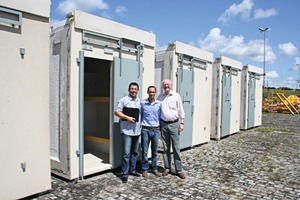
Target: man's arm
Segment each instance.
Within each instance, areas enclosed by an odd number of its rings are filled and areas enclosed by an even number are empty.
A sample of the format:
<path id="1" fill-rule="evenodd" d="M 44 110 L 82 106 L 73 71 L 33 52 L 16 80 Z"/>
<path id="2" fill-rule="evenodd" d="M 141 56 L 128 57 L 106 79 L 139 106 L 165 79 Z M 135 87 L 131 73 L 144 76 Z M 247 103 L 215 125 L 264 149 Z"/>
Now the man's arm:
<path id="1" fill-rule="evenodd" d="M 185 113 L 183 107 L 182 101 L 180 95 L 178 95 L 178 104 L 179 104 L 178 108 L 178 112 L 180 119 L 181 117 L 181 122 L 179 127 L 179 131 L 182 132 L 184 129 L 184 125 Z"/>
<path id="2" fill-rule="evenodd" d="M 126 115 L 120 111 L 115 111 L 115 113 L 114 114 L 122 119 L 123 119 L 130 123 L 134 123 L 135 122 L 135 118 L 131 117 Z"/>

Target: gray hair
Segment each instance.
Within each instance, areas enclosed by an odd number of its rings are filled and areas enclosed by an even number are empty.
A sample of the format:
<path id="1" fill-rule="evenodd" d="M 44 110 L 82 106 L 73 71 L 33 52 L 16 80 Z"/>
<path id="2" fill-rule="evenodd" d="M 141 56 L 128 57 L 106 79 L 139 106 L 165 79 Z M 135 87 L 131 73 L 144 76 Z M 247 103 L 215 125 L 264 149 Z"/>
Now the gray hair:
<path id="1" fill-rule="evenodd" d="M 163 88 L 164 81 L 165 82 L 169 82 L 170 88 L 172 88 L 172 81 L 169 79 L 164 79 L 161 84 Z"/>

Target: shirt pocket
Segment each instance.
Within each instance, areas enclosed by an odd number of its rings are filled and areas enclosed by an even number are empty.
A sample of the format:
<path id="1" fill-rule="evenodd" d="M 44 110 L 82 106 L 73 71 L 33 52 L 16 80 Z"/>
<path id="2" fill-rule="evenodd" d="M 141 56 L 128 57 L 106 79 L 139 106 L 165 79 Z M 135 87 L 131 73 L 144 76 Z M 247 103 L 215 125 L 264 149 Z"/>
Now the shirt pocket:
<path id="1" fill-rule="evenodd" d="M 177 110 L 177 102 L 175 100 L 171 100 L 170 102 L 169 100 L 169 108 L 172 110 Z"/>

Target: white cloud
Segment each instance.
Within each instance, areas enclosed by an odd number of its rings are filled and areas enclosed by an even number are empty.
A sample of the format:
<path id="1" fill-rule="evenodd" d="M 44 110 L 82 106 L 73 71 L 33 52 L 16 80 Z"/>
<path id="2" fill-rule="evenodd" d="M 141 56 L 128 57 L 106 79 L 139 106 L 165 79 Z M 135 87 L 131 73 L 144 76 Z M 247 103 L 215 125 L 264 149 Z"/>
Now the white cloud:
<path id="1" fill-rule="evenodd" d="M 272 8 L 273 9 L 265 9 L 267 10 L 259 9 L 255 10 L 254 17 L 256 19 L 266 18 L 274 16 L 278 14 L 277 10 Z"/>
<path id="2" fill-rule="evenodd" d="M 115 10 L 116 13 L 119 14 L 123 15 L 128 12 L 128 9 L 126 7 L 122 6 L 117 6 Z"/>
<path id="3" fill-rule="evenodd" d="M 277 71 L 268 71 L 270 72 L 266 72 L 266 77 L 269 78 L 278 78 L 279 77 L 279 73 L 278 75 Z"/>
<path id="4" fill-rule="evenodd" d="M 219 22 L 224 23 L 228 23 L 230 19 L 235 17 L 239 15 L 241 15 L 240 16 L 242 20 L 246 20 L 249 19 L 251 11 L 252 8 L 254 4 L 253 4 L 252 0 L 244 0 L 239 4 L 233 4 L 227 9 L 225 11 L 218 19 Z"/>
<path id="5" fill-rule="evenodd" d="M 297 80 L 294 80 L 296 79 L 292 77 L 288 77 L 287 79 L 282 82 L 285 84 L 285 87 L 294 88 L 295 88 L 295 85 L 297 88 Z"/>
<path id="6" fill-rule="evenodd" d="M 292 56 L 297 54 L 297 47 L 294 46 L 294 43 L 293 45 L 290 41 L 289 43 L 281 44 L 279 44 L 279 49 L 281 53 L 282 54 L 286 56 Z"/>
<path id="7" fill-rule="evenodd" d="M 265 78 L 266 86 L 269 87 L 274 87 L 274 86 L 276 82 L 270 78 L 266 77 Z"/>
<path id="8" fill-rule="evenodd" d="M 212 28 L 209 33 L 204 39 L 199 39 L 198 42 L 200 48 L 207 50 L 211 52 L 218 52 L 223 55 L 230 55 L 235 56 L 239 58 L 248 58 L 252 61 L 260 63 L 264 62 L 263 40 L 251 40 L 247 43 L 245 43 L 243 35 L 230 37 L 229 35 L 227 38 L 226 36 L 221 34 L 221 30 L 218 28 Z M 266 50 L 265 59 L 266 63 L 272 63 L 277 59 L 272 49 L 269 45 L 266 45 Z"/>
<path id="9" fill-rule="evenodd" d="M 286 81 L 291 82 L 295 82 L 295 79 L 292 77 L 288 77 L 286 80 Z"/>
<path id="10" fill-rule="evenodd" d="M 229 8 L 224 11 L 218 19 L 218 21 L 224 24 L 228 23 L 230 20 L 239 17 L 241 21 L 246 21 L 252 19 L 259 19 L 266 18 L 278 15 L 278 11 L 276 9 L 272 8 L 263 10 L 262 8 L 256 9 L 253 13 L 253 9 L 254 5 L 253 0 L 243 0 L 241 3 L 237 4 L 233 4 L 229 6 Z"/>
<path id="11" fill-rule="evenodd" d="M 97 10 L 104 10 L 109 8 L 109 5 L 105 2 L 102 0 L 63 0 L 63 1 L 59 3 L 58 8 L 59 12 L 63 14 L 67 14 L 71 12 L 76 9 L 87 12 Z"/>
<path id="12" fill-rule="evenodd" d="M 300 70 L 300 58 L 298 57 L 296 57 L 295 59 L 295 63 L 291 68 L 290 66 L 290 71 L 296 71 Z"/>

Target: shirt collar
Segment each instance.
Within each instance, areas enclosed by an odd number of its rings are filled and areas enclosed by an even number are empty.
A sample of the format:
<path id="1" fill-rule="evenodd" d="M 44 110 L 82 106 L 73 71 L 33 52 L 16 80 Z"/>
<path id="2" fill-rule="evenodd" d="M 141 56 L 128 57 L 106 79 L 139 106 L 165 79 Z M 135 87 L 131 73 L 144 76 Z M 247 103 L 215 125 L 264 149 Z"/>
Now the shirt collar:
<path id="1" fill-rule="evenodd" d="M 130 95 L 129 93 L 128 96 L 129 100 L 133 101 L 133 99 Z M 139 98 L 137 96 L 134 101 L 138 101 Z"/>
<path id="2" fill-rule="evenodd" d="M 173 95 L 174 93 L 173 89 L 172 91 L 171 89 L 170 92 L 169 96 Z M 167 96 L 164 91 L 163 95 L 166 96 Z"/>
<path id="3" fill-rule="evenodd" d="M 145 99 L 145 102 L 149 104 L 150 104 L 149 100 L 147 99 L 149 98 Z M 155 99 L 154 104 L 158 103 L 158 101 L 159 100 Z"/>

